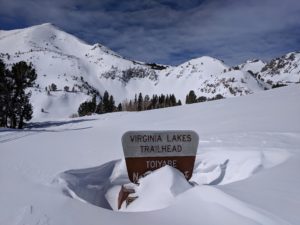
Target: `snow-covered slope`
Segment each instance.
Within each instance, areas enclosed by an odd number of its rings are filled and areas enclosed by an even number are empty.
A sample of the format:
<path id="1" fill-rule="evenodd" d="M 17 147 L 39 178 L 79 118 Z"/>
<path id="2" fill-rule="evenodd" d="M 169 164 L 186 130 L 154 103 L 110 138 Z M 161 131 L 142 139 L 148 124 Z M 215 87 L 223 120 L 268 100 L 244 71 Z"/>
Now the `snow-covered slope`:
<path id="1" fill-rule="evenodd" d="M 290 83 L 295 83 L 300 82 L 300 53 L 298 52 L 291 52 L 279 58 L 274 59 L 265 65 L 259 73 L 258 78 L 271 85 L 286 85 Z"/>
<path id="2" fill-rule="evenodd" d="M 300 85 L 292 85 L 287 87 L 279 88 L 242 97 L 142 112 L 122 112 L 72 119 L 45 121 L 31 124 L 30 128 L 23 130 L 0 129 L 0 225 L 39 224 L 62 224 L 66 225 L 99 224 L 174 224 L 204 224 L 208 225 L 223 224 L 249 224 L 280 225 L 289 224 L 296 225 L 300 223 L 300 147 L 300 107 L 299 103 Z M 137 194 L 146 194 L 126 209 L 130 211 L 143 211 L 155 208 L 158 210 L 148 212 L 128 213 L 109 210 L 109 204 L 105 200 L 103 192 L 120 184 L 128 182 L 128 178 L 124 174 L 124 165 L 121 138 L 126 130 L 167 130 L 181 129 L 195 130 L 200 136 L 193 180 L 199 184 L 193 187 L 180 178 L 180 174 L 170 168 L 163 168 L 142 181 Z M 152 183 L 158 181 L 160 190 Z M 106 196 L 113 196 L 113 189 Z M 153 197 L 149 194 L 153 189 Z"/>
<path id="3" fill-rule="evenodd" d="M 175 67 L 139 62 L 126 59 L 107 48 L 99 44 L 90 45 L 48 23 L 23 29 L 7 31 L 0 31 L 0 57 L 9 65 L 22 60 L 32 62 L 38 74 L 36 87 L 32 89 L 33 93 L 31 99 L 34 109 L 34 118 L 54 118 L 67 117 L 76 112 L 80 103 L 91 98 L 93 94 L 98 92 L 102 94 L 106 90 L 113 95 L 117 103 L 131 99 L 140 92 L 144 95 L 162 94 L 173 94 L 184 103 L 186 96 L 190 90 L 194 90 L 197 96 L 214 97 L 219 94 L 225 97 L 241 96 L 263 90 L 266 83 L 247 71 L 250 70 L 256 74 L 265 63 L 258 61 L 250 61 L 238 67 L 231 68 L 218 59 L 206 56 L 191 60 Z M 287 73 L 293 73 L 287 81 L 297 81 L 299 74 L 290 68 Z M 285 80 L 287 74 L 283 76 L 271 75 L 274 81 Z M 53 83 L 57 85 L 58 91 L 49 91 L 49 86 Z M 299 65 L 298 54 L 293 63 Z M 261 77 L 269 76 L 269 72 L 264 72 Z"/>
<path id="4" fill-rule="evenodd" d="M 178 97 L 183 100 L 188 92 L 191 90 L 195 91 L 196 95 L 212 98 L 219 94 L 225 97 L 240 96 L 262 90 L 254 78 L 250 76 L 247 72 L 232 69 L 219 60 L 208 56 L 204 56 L 196 59 L 193 59 L 176 67 L 166 69 L 166 75 L 161 77 L 160 81 L 157 85 L 159 90 L 167 90 L 167 92 L 171 93 L 175 92 Z"/>
<path id="5" fill-rule="evenodd" d="M 238 66 L 241 70 L 246 72 L 250 71 L 255 74 L 261 71 L 262 69 L 266 64 L 266 63 L 260 60 L 256 59 L 254 60 L 249 60 L 242 64 Z"/>
<path id="6" fill-rule="evenodd" d="M 46 117 L 50 116 L 54 117 L 67 116 L 77 111 L 79 104 L 88 98 L 94 91 L 98 91 L 102 93 L 106 90 L 112 91 L 114 89 L 113 95 L 118 96 L 124 96 L 126 90 L 117 87 L 111 80 L 103 79 L 99 79 L 103 73 L 110 71 L 114 68 L 118 68 L 118 72 L 131 68 L 137 64 L 144 69 L 144 66 L 125 59 L 110 50 L 99 44 L 89 45 L 67 33 L 50 24 L 44 24 L 24 29 L 8 31 L 0 31 L 0 48 L 1 58 L 9 65 L 22 60 L 33 63 L 38 75 L 36 88 L 33 91 L 32 101 L 34 106 L 34 116 Z M 58 92 L 47 92 L 52 83 L 57 84 Z M 55 113 L 57 106 L 66 104 L 63 108 L 60 108 L 61 113 Z M 65 86 L 69 86 L 69 92 L 64 91 Z M 40 113 L 42 107 L 47 113 Z M 88 85 L 84 85 L 86 81 Z M 71 105 L 74 107 L 67 107 Z"/>

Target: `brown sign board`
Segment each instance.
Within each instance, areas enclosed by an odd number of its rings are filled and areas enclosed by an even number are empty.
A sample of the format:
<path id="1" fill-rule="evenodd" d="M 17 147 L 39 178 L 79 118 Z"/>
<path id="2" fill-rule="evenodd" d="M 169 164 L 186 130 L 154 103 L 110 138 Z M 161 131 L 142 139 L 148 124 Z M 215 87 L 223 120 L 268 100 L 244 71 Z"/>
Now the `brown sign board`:
<path id="1" fill-rule="evenodd" d="M 137 183 L 139 178 L 148 171 L 152 171 L 164 166 L 168 165 L 178 169 L 184 174 L 187 180 L 191 179 L 192 174 L 197 150 L 199 138 L 196 132 L 187 130 L 179 131 L 172 131 L 129 131 L 124 134 L 122 138 L 122 142 L 126 163 L 128 175 L 130 182 Z"/>

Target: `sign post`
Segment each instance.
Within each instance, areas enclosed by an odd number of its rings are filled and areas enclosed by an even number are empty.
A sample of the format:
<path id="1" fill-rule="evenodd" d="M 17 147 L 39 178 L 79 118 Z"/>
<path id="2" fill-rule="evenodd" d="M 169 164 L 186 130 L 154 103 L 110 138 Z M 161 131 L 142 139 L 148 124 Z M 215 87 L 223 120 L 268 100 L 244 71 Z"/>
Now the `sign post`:
<path id="1" fill-rule="evenodd" d="M 148 171 L 152 171 L 164 166 L 168 165 L 178 169 L 183 173 L 187 180 L 191 179 L 192 174 L 197 150 L 199 138 L 196 132 L 192 131 L 187 131 L 129 131 L 124 134 L 122 138 L 122 142 L 126 163 L 129 178 L 131 182 L 136 183 L 142 175 Z"/>

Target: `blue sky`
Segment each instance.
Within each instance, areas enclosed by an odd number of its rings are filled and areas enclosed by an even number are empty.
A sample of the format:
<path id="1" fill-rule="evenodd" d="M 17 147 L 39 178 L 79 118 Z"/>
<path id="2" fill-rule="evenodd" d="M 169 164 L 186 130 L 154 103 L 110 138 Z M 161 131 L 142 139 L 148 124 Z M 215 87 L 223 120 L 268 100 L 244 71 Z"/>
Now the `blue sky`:
<path id="1" fill-rule="evenodd" d="M 91 44 L 100 43 L 128 58 L 143 61 L 175 65 L 196 57 L 207 55 L 221 59 L 231 65 L 238 64 L 248 59 L 257 58 L 268 60 L 282 55 L 291 51 L 300 51 L 300 0 L 294 0 L 152 0 L 50 0 L 0 0 L 0 28 L 5 30 L 26 27 L 48 22 L 52 23 L 64 30 L 73 34 Z"/>

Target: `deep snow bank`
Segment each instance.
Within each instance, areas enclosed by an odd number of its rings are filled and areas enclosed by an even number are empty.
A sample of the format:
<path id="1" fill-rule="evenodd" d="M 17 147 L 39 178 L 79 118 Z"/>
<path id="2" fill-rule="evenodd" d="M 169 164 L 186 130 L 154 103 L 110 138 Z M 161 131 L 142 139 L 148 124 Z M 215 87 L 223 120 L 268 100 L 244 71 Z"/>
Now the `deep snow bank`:
<path id="1" fill-rule="evenodd" d="M 270 168 L 283 162 L 288 158 L 289 154 L 283 150 L 266 150 L 262 151 L 248 150 L 244 151 L 224 150 L 220 151 L 216 150 L 210 150 L 212 151 L 197 155 L 193 175 L 188 183 L 181 172 L 169 166 L 166 166 L 152 172 L 140 179 L 138 185 L 131 183 L 128 178 L 125 161 L 123 160 L 112 161 L 98 167 L 75 170 L 70 170 L 62 173 L 54 180 L 66 195 L 70 197 L 78 200 L 96 205 L 100 207 L 113 210 L 118 211 L 118 198 L 122 185 L 134 190 L 136 192 L 129 195 L 136 199 L 129 205 L 123 203 L 119 211 L 148 211 L 155 210 L 167 207 L 173 203 L 177 196 L 197 185 L 222 185 L 245 179 L 265 169 Z"/>
<path id="2" fill-rule="evenodd" d="M 123 211 L 148 211 L 167 207 L 173 202 L 176 196 L 193 187 L 187 181 L 182 173 L 176 169 L 169 166 L 165 166 L 161 168 L 152 172 L 139 180 L 139 184 L 127 184 L 127 188 L 132 188 L 136 192 L 130 195 L 130 197 L 135 197 L 137 198 L 129 205 L 127 207 L 124 201 L 120 210 Z M 118 210 L 117 205 L 120 186 L 116 185 L 109 189 L 106 194 L 107 199 L 113 209 L 114 210 Z"/>

